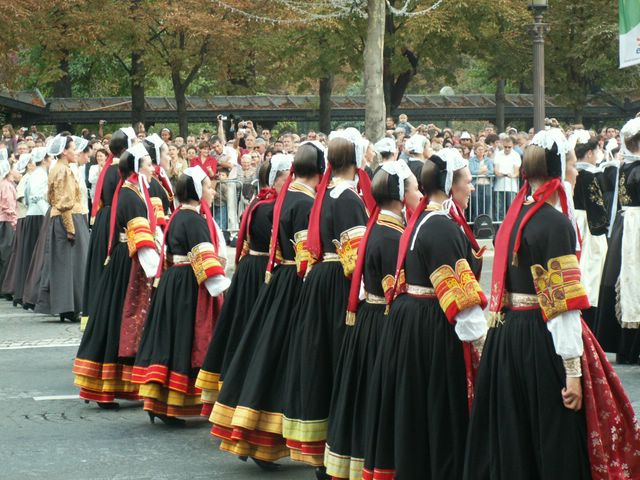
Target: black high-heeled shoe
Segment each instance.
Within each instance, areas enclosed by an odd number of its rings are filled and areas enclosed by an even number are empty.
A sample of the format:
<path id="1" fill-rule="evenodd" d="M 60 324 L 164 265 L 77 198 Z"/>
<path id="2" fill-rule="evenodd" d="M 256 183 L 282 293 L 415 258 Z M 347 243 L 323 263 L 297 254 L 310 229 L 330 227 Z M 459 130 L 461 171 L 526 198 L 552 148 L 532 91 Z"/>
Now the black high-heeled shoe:
<path id="1" fill-rule="evenodd" d="M 150 423 L 155 424 L 155 417 L 162 421 L 165 425 L 175 427 L 184 427 L 186 424 L 186 420 L 161 414 L 157 414 L 151 411 L 147 411 L 150 421 Z"/>
<path id="2" fill-rule="evenodd" d="M 269 472 L 275 471 L 279 469 L 281 465 L 273 462 L 265 461 L 257 459 L 253 457 L 251 457 L 252 460 L 261 470 Z"/>
<path id="3" fill-rule="evenodd" d="M 317 467 L 315 471 L 317 480 L 330 480 L 331 478 L 326 472 L 326 468 L 324 467 Z"/>
<path id="4" fill-rule="evenodd" d="M 97 402 L 98 407 L 105 410 L 118 410 L 120 406 L 117 402 Z M 85 402 L 89 403 L 86 401 L 85 401 Z"/>

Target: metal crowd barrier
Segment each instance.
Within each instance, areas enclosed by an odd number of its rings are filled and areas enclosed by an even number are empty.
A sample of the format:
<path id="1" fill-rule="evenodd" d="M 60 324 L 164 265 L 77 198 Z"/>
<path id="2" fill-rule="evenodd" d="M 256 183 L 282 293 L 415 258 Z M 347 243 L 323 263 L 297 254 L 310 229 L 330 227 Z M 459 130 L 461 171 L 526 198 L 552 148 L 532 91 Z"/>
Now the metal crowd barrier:
<path id="1" fill-rule="evenodd" d="M 469 206 L 466 212 L 468 222 L 472 224 L 481 216 L 488 216 L 494 225 L 502 222 L 509 207 L 513 201 L 520 187 L 519 179 L 513 179 L 509 178 L 504 180 L 510 180 L 513 188 L 507 189 L 500 187 L 496 190 L 496 181 L 499 177 L 492 175 L 472 175 L 475 190 L 471 195 Z"/>
<path id="2" fill-rule="evenodd" d="M 495 185 L 497 178 L 493 175 L 472 175 L 475 190 L 471 195 L 468 208 L 465 213 L 468 223 L 473 227 L 477 220 L 491 223 L 495 230 L 504 219 L 506 212 L 513 201 L 520 186 L 519 179 L 511 179 L 517 188 L 506 191 L 504 189 L 496 190 Z M 216 192 L 213 204 L 213 213 L 215 221 L 229 239 L 235 237 L 239 229 L 240 221 L 243 212 L 258 191 L 258 180 L 246 184 L 238 179 L 218 180 L 215 187 Z"/>
<path id="3" fill-rule="evenodd" d="M 240 221 L 243 211 L 258 191 L 258 184 L 257 180 L 250 183 L 245 183 L 237 179 L 229 179 L 227 180 L 217 180 L 215 188 L 215 195 L 213 203 L 213 217 L 218 225 L 227 237 L 227 240 L 236 236 L 239 229 Z"/>

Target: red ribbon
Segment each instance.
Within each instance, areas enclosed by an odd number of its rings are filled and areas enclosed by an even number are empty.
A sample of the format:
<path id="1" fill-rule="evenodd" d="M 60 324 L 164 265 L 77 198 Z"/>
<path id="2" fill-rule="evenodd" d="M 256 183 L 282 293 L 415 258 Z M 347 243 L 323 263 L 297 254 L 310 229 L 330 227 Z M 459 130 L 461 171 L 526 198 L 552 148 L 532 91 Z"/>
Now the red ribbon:
<path id="1" fill-rule="evenodd" d="M 418 219 L 427 206 L 429 200 L 429 196 L 424 196 L 418 204 L 405 229 L 401 237 L 399 245 L 398 256 L 396 265 L 395 278 L 392 294 L 388 303 L 390 305 L 397 295 L 398 291 L 398 284 L 401 271 L 403 268 L 411 237 Z"/>
<path id="2" fill-rule="evenodd" d="M 274 205 L 273 222 L 270 245 L 269 259 L 267 266 L 267 278 L 272 271 L 275 263 L 278 242 L 279 223 L 281 214 L 282 206 L 293 177 L 293 167 L 292 167 L 287 177 L 279 195 L 278 195 Z"/>
<path id="3" fill-rule="evenodd" d="M 101 203 L 102 203 L 101 195 L 105 177 L 108 169 L 111 165 L 113 160 L 113 154 L 109 152 L 105 165 L 100 173 L 97 183 L 94 197 L 94 201 L 92 205 L 91 216 L 91 221 L 96 217 L 98 210 L 102 207 Z"/>
<path id="4" fill-rule="evenodd" d="M 253 214 L 260 205 L 276 202 L 277 193 L 274 188 L 262 188 L 254 201 L 245 211 L 243 215 L 237 239 L 235 260 L 236 266 L 238 263 L 242 253 L 244 241 L 249 237 L 249 231 Z"/>
<path id="5" fill-rule="evenodd" d="M 359 244 L 355 269 L 352 277 L 349 296 L 347 312 L 356 314 L 359 303 L 359 297 L 361 280 L 363 275 L 366 252 L 366 249 L 370 233 L 377 220 L 380 213 L 380 208 L 376 206 L 368 222 L 364 236 Z"/>
<path id="6" fill-rule="evenodd" d="M 323 199 L 332 175 L 332 167 L 329 163 L 316 190 L 316 196 L 310 213 L 308 229 L 307 243 L 308 249 L 312 256 L 317 260 L 321 260 L 323 253 L 322 245 L 320 235 L 320 216 L 322 208 Z"/>

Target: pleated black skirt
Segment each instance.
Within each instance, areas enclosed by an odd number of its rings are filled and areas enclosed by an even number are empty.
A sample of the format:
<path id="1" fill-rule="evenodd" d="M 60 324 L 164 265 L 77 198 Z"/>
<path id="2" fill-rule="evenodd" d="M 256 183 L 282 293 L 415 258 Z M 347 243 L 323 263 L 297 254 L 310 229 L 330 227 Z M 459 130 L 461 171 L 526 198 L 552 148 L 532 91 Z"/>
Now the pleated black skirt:
<path id="1" fill-rule="evenodd" d="M 637 363 L 640 358 L 640 329 L 622 329 L 616 315 L 616 283 L 620 274 L 621 266 L 621 257 L 624 220 L 623 216 L 618 214 L 609 240 L 609 244 L 603 272 L 599 295 L 598 307 L 596 311 L 596 315 L 594 332 L 598 341 L 605 352 L 616 353 L 618 363 Z"/>
<path id="2" fill-rule="evenodd" d="M 15 274 L 14 300 L 22 302 L 23 294 L 31 260 L 34 254 L 35 249 L 43 224 L 44 216 L 40 215 L 29 215 L 24 218 L 20 236 L 22 246 L 18 245 L 15 251 L 17 260 Z"/>
<path id="3" fill-rule="evenodd" d="M 267 256 L 248 255 L 241 259 L 234 274 L 230 288 L 227 290 L 221 312 L 216 324 L 215 331 L 202 367 L 198 376 L 197 386 L 203 390 L 203 401 L 211 404 L 215 401 L 219 388 L 218 381 L 223 380 L 229 364 L 245 331 L 246 323 L 257 300 L 260 292 L 265 285 L 264 281 L 268 260 Z"/>
<path id="4" fill-rule="evenodd" d="M 192 367 L 192 351 L 195 335 L 195 321 L 199 287 L 191 266 L 187 264 L 172 267 L 164 272 L 152 301 L 141 339 L 133 370 L 132 381 L 141 385 L 139 392 L 145 403 L 144 409 L 155 413 L 173 416 L 199 416 L 201 408 L 200 393 L 195 390 L 195 382 L 199 369 Z"/>
<path id="5" fill-rule="evenodd" d="M 495 479 L 591 479 L 584 411 L 575 412 L 564 408 L 560 391 L 565 387 L 565 373 L 561 357 L 556 354 L 552 338 L 543 319 L 540 310 L 506 311 L 504 324 L 489 331 L 477 377 L 465 462 L 464 478 L 470 480 Z"/>
<path id="6" fill-rule="evenodd" d="M 99 294 L 97 287 L 101 275 L 104 269 L 104 265 L 107 255 L 109 236 L 109 226 L 111 205 L 102 207 L 97 213 L 91 231 L 84 280 L 85 288 L 82 303 L 82 311 L 84 316 L 88 316 L 92 306 L 96 305 L 96 301 Z"/>
<path id="7" fill-rule="evenodd" d="M 466 376 L 462 344 L 455 333 L 454 326 L 448 322 L 436 298 L 419 298 L 404 294 L 395 300 L 381 334 L 381 343 L 373 369 L 366 416 L 365 435 L 365 467 L 363 479 L 384 479 L 393 478 L 414 480 L 421 479 L 455 480 L 461 479 L 469 414 L 467 397 Z"/>
<path id="8" fill-rule="evenodd" d="M 344 275 L 342 264 L 338 262 L 323 262 L 313 267 L 305 282 L 299 300 L 300 305 L 291 342 L 291 351 L 287 374 L 285 418 L 283 428 L 287 444 L 292 450 L 292 458 L 316 466 L 324 465 L 324 443 L 326 439 L 333 381 L 338 362 L 338 358 L 346 327 L 345 321 L 350 282 Z"/>
<path id="9" fill-rule="evenodd" d="M 381 331 L 387 317 L 384 313 L 387 305 L 371 304 L 362 301 L 358 309 L 355 326 L 347 326 L 334 380 L 325 453 L 325 463 L 327 474 L 335 478 L 352 479 L 361 479 L 364 458 L 366 411 L 372 372 L 381 337 Z"/>
<path id="10" fill-rule="evenodd" d="M 22 244 L 21 240 L 24 218 L 17 219 L 15 232 L 9 222 L 1 222 L 0 227 L 0 235 L 2 236 L 0 242 L 0 275 L 1 287 L 0 292 L 4 295 L 12 295 L 15 301 L 15 287 L 17 271 L 17 266 L 19 254 L 18 250 L 22 250 Z"/>
<path id="11" fill-rule="evenodd" d="M 285 379 L 284 375 L 289 357 L 290 337 L 303 281 L 297 274 L 295 265 L 283 265 L 276 268 L 270 282 L 262 291 L 245 326 L 245 330 L 226 372 L 220 393 L 210 418 L 213 424 L 212 433 L 222 439 L 221 449 L 240 455 L 249 455 L 267 461 L 273 461 L 289 454 L 282 437 L 282 419 Z"/>
<path id="12" fill-rule="evenodd" d="M 88 323 L 83 335 L 74 364 L 75 384 L 81 388 L 80 396 L 85 399 L 103 402 L 109 402 L 117 398 L 137 398 L 137 387 L 130 383 L 133 358 L 119 358 L 119 347 L 123 309 L 131 271 L 132 263 L 126 243 L 117 243 L 114 247 L 109 262 L 100 278 L 97 288 L 99 292 L 93 315 Z"/>
<path id="13" fill-rule="evenodd" d="M 43 219 L 39 234 L 35 245 L 34 250 L 29 262 L 23 293 L 23 306 L 33 308 L 38 303 L 40 292 L 40 287 L 45 259 L 49 249 L 49 226 L 51 221 L 50 207 Z"/>

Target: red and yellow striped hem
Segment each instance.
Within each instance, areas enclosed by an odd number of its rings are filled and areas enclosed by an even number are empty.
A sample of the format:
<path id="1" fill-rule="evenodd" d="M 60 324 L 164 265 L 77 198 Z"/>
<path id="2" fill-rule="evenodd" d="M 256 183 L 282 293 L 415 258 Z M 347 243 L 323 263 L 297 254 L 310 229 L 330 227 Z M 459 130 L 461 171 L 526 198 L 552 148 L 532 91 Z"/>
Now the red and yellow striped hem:
<path id="1" fill-rule="evenodd" d="M 203 390 L 216 391 L 220 391 L 219 384 L 220 378 L 220 374 L 211 372 L 201 369 L 198 374 L 195 384 L 195 386 Z"/>
<path id="2" fill-rule="evenodd" d="M 284 457 L 289 456 L 289 450 L 286 446 L 283 437 L 266 432 L 254 431 L 250 431 L 239 428 L 228 428 L 218 425 L 214 425 L 211 430 L 211 434 L 222 440 L 220 449 L 241 456 L 249 456 L 266 461 L 275 461 Z"/>
<path id="3" fill-rule="evenodd" d="M 336 453 L 331 451 L 329 445 L 325 445 L 324 464 L 326 468 L 326 474 L 336 479 L 361 480 L 364 464 L 364 459 L 353 458 L 347 455 L 339 455 Z"/>
<path id="4" fill-rule="evenodd" d="M 395 470 L 389 469 L 372 469 L 374 470 L 362 469 L 362 480 L 395 480 Z"/>
<path id="5" fill-rule="evenodd" d="M 169 370 L 165 365 L 154 364 L 145 367 L 139 366 L 132 367 L 131 382 L 138 384 L 156 383 L 164 386 L 172 391 L 179 392 L 186 395 L 193 396 L 200 396 L 201 390 L 195 386 L 195 380 L 191 379 L 188 375 Z"/>

